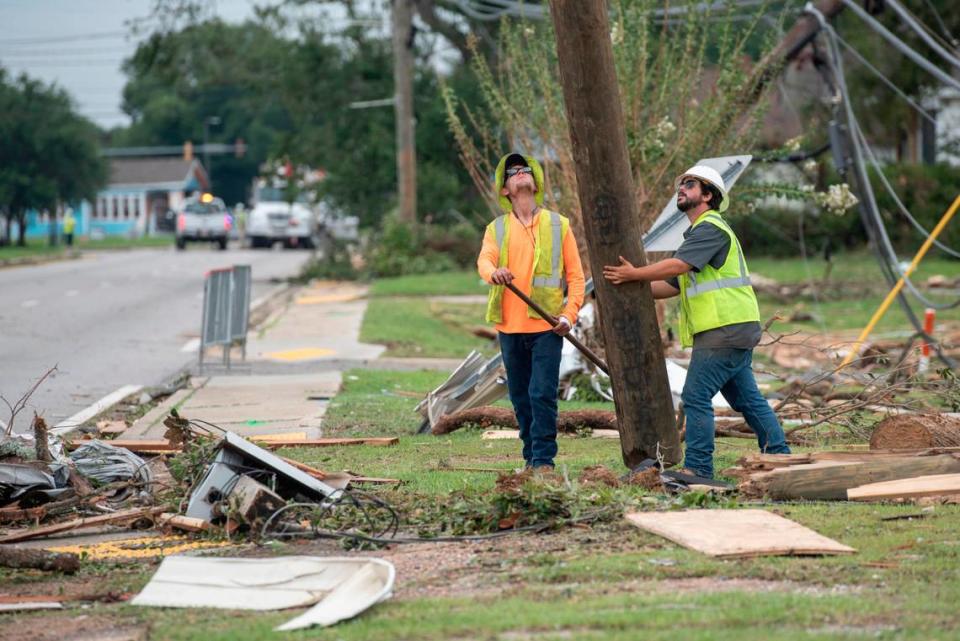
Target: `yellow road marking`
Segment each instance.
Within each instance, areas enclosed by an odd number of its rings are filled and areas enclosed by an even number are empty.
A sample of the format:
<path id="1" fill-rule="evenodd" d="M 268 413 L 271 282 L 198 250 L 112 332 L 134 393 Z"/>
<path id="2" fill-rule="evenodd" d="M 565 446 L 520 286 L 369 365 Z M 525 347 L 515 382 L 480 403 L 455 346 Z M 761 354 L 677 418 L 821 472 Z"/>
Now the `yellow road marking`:
<path id="1" fill-rule="evenodd" d="M 51 551 L 83 555 L 85 559 L 96 560 L 127 558 L 150 558 L 171 555 L 190 550 L 205 548 L 222 547 L 230 545 L 230 541 L 200 540 L 194 540 L 181 535 L 154 537 L 143 537 L 110 541 L 87 545 L 68 545 L 46 548 Z"/>
<path id="2" fill-rule="evenodd" d="M 309 360 L 335 354 L 335 350 L 324 348 L 301 348 L 297 349 L 266 353 L 265 357 L 272 360 L 289 361 L 296 361 Z"/>
<path id="3" fill-rule="evenodd" d="M 296 304 L 301 305 L 310 305 L 337 302 L 347 302 L 360 299 L 360 296 L 353 294 L 330 294 L 326 295 L 312 295 L 302 296 L 296 299 Z"/>

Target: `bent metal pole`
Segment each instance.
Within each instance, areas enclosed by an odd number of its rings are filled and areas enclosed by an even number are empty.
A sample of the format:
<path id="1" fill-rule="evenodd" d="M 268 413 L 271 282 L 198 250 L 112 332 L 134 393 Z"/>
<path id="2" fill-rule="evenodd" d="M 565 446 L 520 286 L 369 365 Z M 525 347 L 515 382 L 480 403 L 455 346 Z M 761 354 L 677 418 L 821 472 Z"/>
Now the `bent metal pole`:
<path id="1" fill-rule="evenodd" d="M 559 323 L 558 319 L 548 313 L 534 301 L 511 283 L 504 285 L 552 326 L 556 327 Z M 568 332 L 564 337 L 600 369 L 609 376 L 609 370 L 606 362 L 576 338 Z"/>

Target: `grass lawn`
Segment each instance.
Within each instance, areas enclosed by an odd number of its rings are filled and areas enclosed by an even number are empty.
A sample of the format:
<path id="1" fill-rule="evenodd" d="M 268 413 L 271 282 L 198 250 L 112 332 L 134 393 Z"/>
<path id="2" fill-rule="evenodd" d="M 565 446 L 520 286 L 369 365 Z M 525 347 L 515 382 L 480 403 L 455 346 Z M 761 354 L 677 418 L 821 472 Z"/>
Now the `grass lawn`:
<path id="1" fill-rule="evenodd" d="M 712 498 L 695 492 L 673 498 L 635 486 L 612 488 L 583 484 L 578 479 L 585 468 L 602 464 L 618 475 L 625 472 L 618 440 L 560 436 L 557 464 L 566 481 L 550 486 L 562 494 L 569 516 L 604 507 L 610 516 L 604 521 L 479 541 L 390 546 L 376 551 L 347 551 L 330 539 L 243 546 L 230 555 L 376 555 L 396 563 L 395 597 L 333 628 L 289 633 L 272 632 L 273 627 L 293 617 L 293 612 L 241 612 L 139 608 L 122 604 L 69 605 L 65 612 L 16 613 L 0 620 L 0 638 L 68 637 L 67 631 L 105 621 L 113 628 L 148 629 L 150 640 L 247 641 L 278 638 L 359 641 L 454 641 L 651 640 L 677 641 L 850 639 L 944 640 L 960 638 L 960 505 L 862 504 L 842 502 L 768 502 Z M 421 420 L 414 405 L 448 376 L 444 372 L 361 370 L 345 371 L 343 388 L 331 402 L 323 421 L 326 436 L 401 436 L 394 447 L 285 448 L 278 453 L 325 470 L 401 479 L 403 485 L 364 487 L 395 507 L 409 536 L 426 525 L 424 514 L 451 524 L 466 518 L 464 505 L 499 517 L 507 495 L 496 488 L 496 471 L 510 471 L 522 465 L 519 440 L 481 440 L 479 430 L 465 428 L 444 436 L 414 435 Z M 764 507 L 858 550 L 856 554 L 838 557 L 771 557 L 717 561 L 626 524 L 619 510 L 663 510 L 689 507 Z M 482 305 L 429 301 L 438 275 L 378 281 L 363 325 L 363 340 L 387 340 L 393 354 L 463 357 L 473 347 L 492 347 L 468 331 L 482 322 Z M 0 582 L 10 590 L 28 582 L 31 594 L 59 594 L 70 581 L 83 581 L 121 593 L 139 591 L 153 572 L 150 562 L 121 565 L 85 562 L 74 578 L 0 568 Z M 830 303 L 826 322 L 840 329 L 848 317 L 872 314 L 873 299 L 858 295 Z M 722 470 L 757 447 L 750 439 L 718 438 L 715 469 Z M 526 486 L 534 506 L 552 505 L 542 484 Z M 469 275 L 453 275 L 447 293 L 465 293 Z M 766 272 L 753 260 L 755 270 L 784 282 L 794 265 Z M 561 403 L 560 410 L 584 407 L 612 408 L 610 403 Z M 880 278 L 865 271 L 849 282 Z M 824 438 L 819 444 L 826 448 L 837 442 Z M 763 300 L 764 313 L 774 303 Z"/>
<path id="2" fill-rule="evenodd" d="M 448 569 L 425 577 L 408 563 L 397 573 L 398 596 L 335 628 L 291 634 L 291 638 L 333 640 L 562 639 L 649 639 L 705 641 L 719 639 L 955 639 L 960 628 L 960 536 L 960 506 L 938 506 L 923 519 L 882 520 L 920 512 L 912 505 L 800 502 L 771 504 L 734 502 L 733 507 L 766 507 L 858 550 L 858 554 L 841 557 L 776 557 L 734 560 L 715 560 L 639 530 L 617 518 L 588 527 L 563 529 L 552 533 L 514 535 L 504 539 L 460 544 L 431 554 L 431 546 L 397 546 L 375 553 L 399 563 L 417 547 L 427 567 L 440 566 Z M 519 465 L 519 441 L 481 441 L 478 431 L 465 429 L 442 437 L 405 435 L 398 446 L 281 450 L 282 454 L 328 470 L 344 469 L 405 480 L 399 489 L 377 489 L 378 495 L 409 513 L 421 504 L 453 506 L 460 496 L 495 496 L 494 474 L 457 469 L 467 467 L 509 470 Z M 357 370 L 347 373 L 345 386 L 327 415 L 340 433 L 395 434 L 415 427 L 413 393 L 424 392 L 442 377 L 426 372 L 373 372 Z M 152 639 L 272 639 L 271 627 L 290 618 L 290 613 L 138 610 L 131 613 L 150 622 Z M 599 497 L 605 492 L 576 484 L 582 468 L 600 463 L 622 473 L 618 441 L 562 436 L 558 464 L 565 467 L 576 492 Z M 631 509 L 672 509 L 679 504 L 637 488 L 618 489 Z M 749 442 L 719 438 L 719 468 L 754 448 Z M 279 545 L 262 553 L 314 554 L 318 543 Z M 446 561 L 437 555 L 465 555 L 466 561 Z M 135 585 L 143 578 L 133 574 L 129 580 Z"/>
<path id="3" fill-rule="evenodd" d="M 408 296 L 473 295 L 485 295 L 489 288 L 480 278 L 475 270 L 470 271 L 450 272 L 376 279 L 372 284 L 370 290 L 370 296 L 375 297 Z"/>
<path id="4" fill-rule="evenodd" d="M 473 335 L 471 329 L 484 327 L 484 305 L 437 302 L 414 297 L 375 297 L 369 302 L 360 333 L 360 341 L 387 345 L 386 356 L 402 356 L 463 358 L 472 350 L 476 349 L 488 354 L 497 353 L 494 342 Z"/>

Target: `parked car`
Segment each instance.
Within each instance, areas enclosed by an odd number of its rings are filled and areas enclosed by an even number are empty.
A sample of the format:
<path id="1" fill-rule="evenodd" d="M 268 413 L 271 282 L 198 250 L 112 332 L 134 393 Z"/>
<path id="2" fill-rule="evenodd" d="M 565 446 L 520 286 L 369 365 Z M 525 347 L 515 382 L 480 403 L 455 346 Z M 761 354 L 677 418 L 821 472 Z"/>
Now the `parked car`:
<path id="1" fill-rule="evenodd" d="M 270 247 L 280 241 L 287 247 L 299 247 L 311 249 L 318 246 L 322 224 L 317 205 L 302 196 L 293 202 L 288 202 L 284 199 L 283 188 L 261 185 L 256 186 L 254 194 L 254 205 L 247 216 L 245 234 L 252 248 Z"/>
<path id="2" fill-rule="evenodd" d="M 214 197 L 210 194 L 204 193 L 199 196 L 188 199 L 177 215 L 176 232 L 176 246 L 179 251 L 186 247 L 187 242 L 209 242 L 216 243 L 220 250 L 225 250 L 233 224 L 232 217 L 221 199 Z"/>

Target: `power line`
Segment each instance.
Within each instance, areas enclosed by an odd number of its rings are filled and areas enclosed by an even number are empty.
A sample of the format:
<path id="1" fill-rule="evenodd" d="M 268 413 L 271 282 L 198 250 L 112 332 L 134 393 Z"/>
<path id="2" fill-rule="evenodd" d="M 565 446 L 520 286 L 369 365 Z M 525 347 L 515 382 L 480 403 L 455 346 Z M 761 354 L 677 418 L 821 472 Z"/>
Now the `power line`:
<path id="1" fill-rule="evenodd" d="M 928 33 L 929 29 L 920 22 L 896 0 L 886 0 L 886 4 L 933 50 L 956 69 L 960 70 L 960 60 L 953 55 L 943 47 Z"/>
<path id="2" fill-rule="evenodd" d="M 930 122 L 936 125 L 936 119 L 887 77 L 852 46 L 837 34 L 836 35 L 837 40 L 863 65 L 875 75 L 889 88 L 905 101 L 920 115 Z"/>
<path id="3" fill-rule="evenodd" d="M 24 50 L 4 51 L 0 52 L 0 58 L 39 56 L 72 56 L 92 54 L 114 53 L 126 55 L 135 51 L 136 47 L 133 42 L 126 48 L 122 49 L 115 47 L 100 47 L 68 49 L 53 49 L 47 48 L 36 50 Z"/>
<path id="4" fill-rule="evenodd" d="M 125 37 L 131 35 L 126 31 L 112 31 L 108 32 L 97 32 L 67 36 L 40 37 L 18 38 L 0 39 L 0 46 L 14 46 L 69 42 L 79 42 L 91 40 L 97 40 L 121 37 Z"/>
<path id="5" fill-rule="evenodd" d="M 930 62 L 924 57 L 906 44 L 851 0 L 841 0 L 843 4 L 858 16 L 871 29 L 878 34 L 916 64 L 942 82 L 960 91 L 960 82 Z"/>

